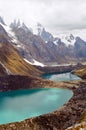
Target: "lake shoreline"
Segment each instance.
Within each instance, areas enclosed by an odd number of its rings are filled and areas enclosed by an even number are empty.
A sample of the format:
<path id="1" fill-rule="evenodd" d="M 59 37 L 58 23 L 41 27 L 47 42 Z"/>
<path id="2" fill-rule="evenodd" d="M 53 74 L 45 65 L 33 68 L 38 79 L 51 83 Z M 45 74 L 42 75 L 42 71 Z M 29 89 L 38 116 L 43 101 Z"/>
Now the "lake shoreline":
<path id="1" fill-rule="evenodd" d="M 64 130 L 68 127 L 75 124 L 80 118 L 82 114 L 85 110 L 86 104 L 86 93 L 85 95 L 86 89 L 86 81 L 84 80 L 77 81 L 63 82 L 59 82 L 59 83 L 47 80 L 44 80 L 40 78 L 35 78 L 24 76 L 6 76 L 8 77 L 0 78 L 0 91 L 8 91 L 20 89 L 37 88 L 47 88 L 51 87 L 60 88 L 66 88 L 72 90 L 74 94 L 70 100 L 60 108 L 57 110 L 53 112 L 43 115 L 42 115 L 38 117 L 27 119 L 23 121 L 19 122 L 11 123 L 3 125 L 0 125 L 0 130 L 14 130 L 12 129 L 19 130 L 49 130 L 53 129 L 58 130 Z M 16 88 L 14 87 L 17 86 Z"/>
<path id="2" fill-rule="evenodd" d="M 0 124 L 6 124 L 12 122 L 21 121 L 25 119 L 35 117 L 49 113 L 58 109 L 64 104 L 69 101 L 70 98 L 72 97 L 73 93 L 71 90 L 59 88 L 30 88 L 32 89 L 22 90 L 17 90 L 5 92 L 0 92 L 0 101 L 1 105 L 0 110 L 0 120 Z"/>

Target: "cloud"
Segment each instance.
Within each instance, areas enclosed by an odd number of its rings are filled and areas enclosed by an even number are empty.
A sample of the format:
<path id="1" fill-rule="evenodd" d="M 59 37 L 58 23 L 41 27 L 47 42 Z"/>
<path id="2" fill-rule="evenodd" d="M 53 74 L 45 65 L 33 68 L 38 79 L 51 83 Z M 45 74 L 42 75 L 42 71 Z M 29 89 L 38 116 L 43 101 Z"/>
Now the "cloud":
<path id="1" fill-rule="evenodd" d="M 29 27 L 31 24 L 32 28 L 37 22 L 39 22 L 45 26 L 50 32 L 55 34 L 59 32 L 57 31 L 63 31 L 79 29 L 86 29 L 86 0 L 51 0 L 0 0 L 0 9 L 1 15 L 3 15 L 7 22 L 10 23 L 13 19 L 18 18 L 22 19 Z"/>

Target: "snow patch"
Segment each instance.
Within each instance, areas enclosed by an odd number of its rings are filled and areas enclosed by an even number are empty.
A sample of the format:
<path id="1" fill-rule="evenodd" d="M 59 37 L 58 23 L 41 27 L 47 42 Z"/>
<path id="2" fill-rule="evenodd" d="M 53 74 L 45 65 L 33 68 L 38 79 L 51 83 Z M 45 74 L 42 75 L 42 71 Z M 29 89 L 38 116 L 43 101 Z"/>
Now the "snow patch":
<path id="1" fill-rule="evenodd" d="M 21 28 L 23 24 L 23 21 L 20 19 L 16 19 L 15 24 L 18 25 L 18 28 Z"/>
<path id="2" fill-rule="evenodd" d="M 56 39 L 53 43 L 56 45 L 58 45 L 59 39 Z"/>
<path id="3" fill-rule="evenodd" d="M 30 64 L 33 65 L 33 63 L 24 58 L 25 61 Z"/>
<path id="4" fill-rule="evenodd" d="M 33 59 L 34 65 L 40 66 L 42 67 L 46 66 L 44 64 L 37 61 Z"/>
<path id="5" fill-rule="evenodd" d="M 43 63 L 39 62 L 38 61 L 34 59 L 33 60 L 32 59 L 33 63 L 24 58 L 25 61 L 30 64 L 33 65 L 44 67 L 45 65 Z"/>
<path id="6" fill-rule="evenodd" d="M 22 48 L 22 46 L 18 44 L 17 46 L 18 48 Z"/>
<path id="7" fill-rule="evenodd" d="M 18 43 L 18 40 L 14 38 L 13 37 L 11 41 L 14 43 Z"/>
<path id="8" fill-rule="evenodd" d="M 43 27 L 39 22 L 37 25 L 38 34 L 41 36 L 42 33 L 44 28 Z"/>
<path id="9" fill-rule="evenodd" d="M 46 45 L 48 42 L 49 41 L 45 41 Z"/>

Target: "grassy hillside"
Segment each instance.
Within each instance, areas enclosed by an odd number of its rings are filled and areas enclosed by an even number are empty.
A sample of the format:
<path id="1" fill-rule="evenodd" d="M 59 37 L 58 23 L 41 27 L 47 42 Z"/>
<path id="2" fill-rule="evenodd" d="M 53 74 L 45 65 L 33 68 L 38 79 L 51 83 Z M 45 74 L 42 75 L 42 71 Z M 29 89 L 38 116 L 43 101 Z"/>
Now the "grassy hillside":
<path id="1" fill-rule="evenodd" d="M 25 62 L 21 56 L 19 54 L 15 48 L 4 38 L 2 38 L 2 42 L 0 42 L 0 60 L 3 65 L 4 63 L 4 65 L 10 72 L 11 73 L 15 75 L 27 75 L 28 76 L 29 75 L 38 76 L 41 72 L 31 65 Z"/>

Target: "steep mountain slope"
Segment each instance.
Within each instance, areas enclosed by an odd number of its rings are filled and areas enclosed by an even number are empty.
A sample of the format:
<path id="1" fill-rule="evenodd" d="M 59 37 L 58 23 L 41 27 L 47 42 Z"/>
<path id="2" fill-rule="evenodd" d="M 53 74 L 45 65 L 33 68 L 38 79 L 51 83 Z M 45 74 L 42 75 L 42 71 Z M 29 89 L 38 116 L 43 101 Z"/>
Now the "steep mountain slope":
<path id="1" fill-rule="evenodd" d="M 40 74 L 40 71 L 39 71 L 31 65 L 24 61 L 22 57 L 21 57 L 16 49 L 17 48 L 14 48 L 10 39 L 8 35 L 2 26 L 0 24 L 0 61 L 2 65 L 3 63 L 4 68 L 7 68 L 8 69 L 10 74 L 19 75 L 32 75 L 36 76 Z"/>

